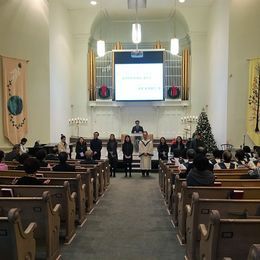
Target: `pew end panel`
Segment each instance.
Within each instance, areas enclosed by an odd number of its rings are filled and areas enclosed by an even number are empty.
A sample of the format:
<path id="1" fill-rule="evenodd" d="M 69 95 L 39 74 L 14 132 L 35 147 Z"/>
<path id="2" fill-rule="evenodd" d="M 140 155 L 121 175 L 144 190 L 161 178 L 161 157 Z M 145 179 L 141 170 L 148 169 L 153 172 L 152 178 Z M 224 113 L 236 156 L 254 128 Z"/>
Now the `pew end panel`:
<path id="1" fill-rule="evenodd" d="M 213 260 L 222 259 L 225 257 L 228 257 L 234 260 L 245 259 L 247 258 L 250 246 L 255 242 L 260 240 L 260 233 L 254 231 L 259 230 L 260 226 L 260 219 L 221 219 L 218 211 L 212 209 L 209 222 L 207 228 L 205 224 L 200 224 L 199 228 L 201 236 L 200 245 L 200 259 L 209 259 Z"/>
<path id="2" fill-rule="evenodd" d="M 19 211 L 23 225 L 26 226 L 33 222 L 37 223 L 37 227 L 34 231 L 34 235 L 36 242 L 36 258 L 42 258 L 50 260 L 54 260 L 59 256 L 60 250 L 59 238 L 60 224 L 60 216 L 61 206 L 62 205 L 58 204 L 52 207 L 51 197 L 50 192 L 44 191 L 41 197 L 0 197 L 1 213 L 7 214 L 10 209 L 16 207 Z"/>
<path id="3" fill-rule="evenodd" d="M 12 260 L 21 259 L 26 259 L 31 260 L 35 259 L 36 251 L 36 243 L 34 237 L 34 231 L 37 226 L 35 222 L 30 223 L 24 231 L 23 228 L 18 208 L 13 208 L 8 211 L 8 216 L 4 217 L 0 217 L 0 245 L 1 259 L 8 259 Z"/>

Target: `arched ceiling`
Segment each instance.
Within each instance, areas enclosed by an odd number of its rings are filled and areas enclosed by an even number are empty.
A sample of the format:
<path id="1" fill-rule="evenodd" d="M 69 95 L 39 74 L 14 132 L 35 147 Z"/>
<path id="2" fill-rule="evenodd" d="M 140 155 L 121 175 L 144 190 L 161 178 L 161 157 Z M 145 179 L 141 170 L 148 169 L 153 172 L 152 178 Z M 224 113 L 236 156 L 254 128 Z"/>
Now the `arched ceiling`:
<path id="1" fill-rule="evenodd" d="M 106 11 L 107 15 L 116 19 L 131 18 L 135 17 L 135 10 L 128 9 L 127 0 L 101 0 L 97 0 L 97 5 L 93 7 L 90 3 L 90 0 L 62 0 L 68 9 L 95 9 L 97 10 L 101 9 Z M 138 9 L 138 18 L 142 19 L 146 19 L 163 18 L 171 16 L 173 12 L 175 3 L 174 0 L 147 0 L 147 8 L 143 9 Z M 197 6 L 204 6 L 211 5 L 212 2 L 217 0 L 186 0 L 186 2 L 181 4 L 176 0 L 176 4 L 177 8 L 187 8 Z"/>

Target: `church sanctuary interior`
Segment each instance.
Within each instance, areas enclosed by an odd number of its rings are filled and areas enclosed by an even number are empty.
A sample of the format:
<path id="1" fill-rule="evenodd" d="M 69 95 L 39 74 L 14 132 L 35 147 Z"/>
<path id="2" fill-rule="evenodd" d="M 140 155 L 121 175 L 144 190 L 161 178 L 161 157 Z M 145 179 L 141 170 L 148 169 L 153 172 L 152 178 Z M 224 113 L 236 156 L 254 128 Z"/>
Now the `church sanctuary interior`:
<path id="1" fill-rule="evenodd" d="M 81 260 L 86 259 L 126 259 L 247 260 L 260 259 L 260 221 L 260 137 L 259 128 L 260 106 L 260 0 L 19 0 L 0 0 L 0 122 L 0 260 L 41 259 Z"/>

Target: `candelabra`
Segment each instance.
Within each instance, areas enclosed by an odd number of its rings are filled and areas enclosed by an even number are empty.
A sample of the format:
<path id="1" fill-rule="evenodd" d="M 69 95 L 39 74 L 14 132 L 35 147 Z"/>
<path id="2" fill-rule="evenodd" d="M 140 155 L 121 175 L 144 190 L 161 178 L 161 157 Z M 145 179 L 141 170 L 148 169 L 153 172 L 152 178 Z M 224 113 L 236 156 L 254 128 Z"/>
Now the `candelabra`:
<path id="1" fill-rule="evenodd" d="M 184 125 L 184 132 L 185 138 L 187 141 L 188 134 L 190 138 L 191 138 L 193 126 L 195 124 L 198 122 L 198 116 L 183 116 L 185 117 L 181 117 L 181 121 Z"/>
<path id="2" fill-rule="evenodd" d="M 72 126 L 76 126 L 77 130 L 77 136 L 79 137 L 80 126 L 86 124 L 88 120 L 87 118 L 76 117 L 74 118 L 70 118 L 68 121 L 69 125 Z"/>

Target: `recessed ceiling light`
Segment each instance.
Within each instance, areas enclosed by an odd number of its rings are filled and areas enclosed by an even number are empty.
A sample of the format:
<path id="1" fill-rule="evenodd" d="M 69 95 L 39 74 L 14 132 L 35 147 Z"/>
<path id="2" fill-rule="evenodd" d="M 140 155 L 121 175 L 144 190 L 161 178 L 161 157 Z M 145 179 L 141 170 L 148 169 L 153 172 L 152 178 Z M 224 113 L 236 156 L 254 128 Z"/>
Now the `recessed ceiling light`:
<path id="1" fill-rule="evenodd" d="M 184 0 L 179 0 L 180 3 L 184 3 L 186 1 Z"/>
<path id="2" fill-rule="evenodd" d="M 97 1 L 91 1 L 90 4 L 94 6 L 97 5 Z"/>

